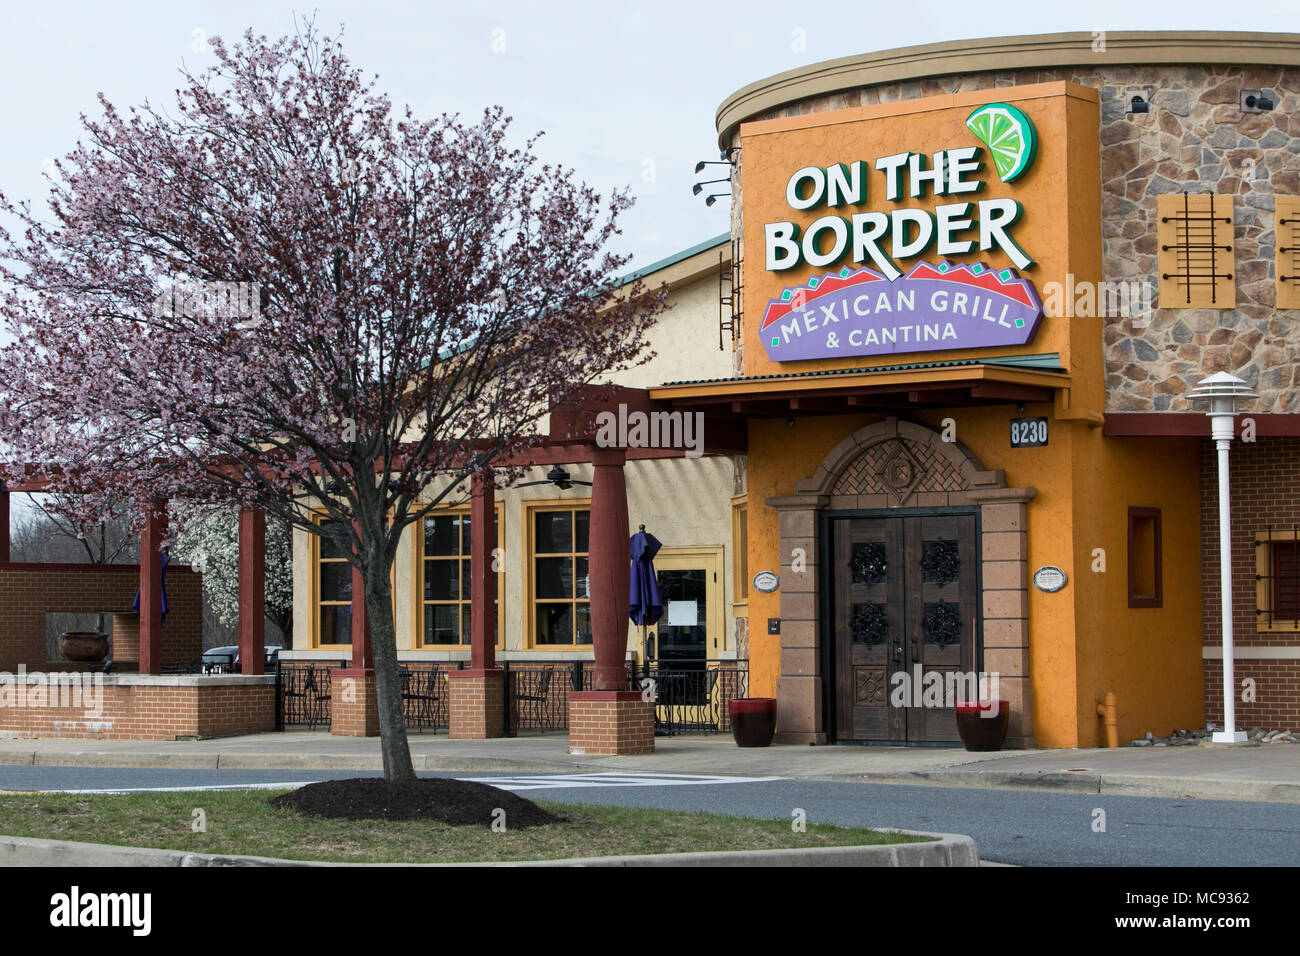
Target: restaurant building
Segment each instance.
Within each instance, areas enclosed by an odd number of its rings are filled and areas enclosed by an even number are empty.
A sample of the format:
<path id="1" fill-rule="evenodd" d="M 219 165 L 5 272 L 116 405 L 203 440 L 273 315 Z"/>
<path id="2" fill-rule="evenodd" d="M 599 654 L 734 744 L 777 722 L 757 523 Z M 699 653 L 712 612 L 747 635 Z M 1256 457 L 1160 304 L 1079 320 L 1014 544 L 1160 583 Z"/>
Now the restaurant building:
<path id="1" fill-rule="evenodd" d="M 959 41 L 855 56 L 800 68 L 743 87 L 719 106 L 718 142 L 731 164 L 734 365 L 726 375 L 681 375 L 649 392 L 655 401 L 746 425 L 744 488 L 750 694 L 777 697 L 779 741 L 947 744 L 958 739 L 946 692 L 971 680 L 1011 702 L 1011 746 L 1077 747 L 1105 743 L 1098 702 L 1116 695 L 1121 740 L 1222 720 L 1216 458 L 1204 409 L 1188 396 L 1199 380 L 1222 370 L 1243 378 L 1258 396 L 1242 416 L 1231 454 L 1238 726 L 1293 727 L 1300 719 L 1300 404 L 1296 400 L 1300 198 L 1300 35 L 1192 32 L 1072 34 Z"/>

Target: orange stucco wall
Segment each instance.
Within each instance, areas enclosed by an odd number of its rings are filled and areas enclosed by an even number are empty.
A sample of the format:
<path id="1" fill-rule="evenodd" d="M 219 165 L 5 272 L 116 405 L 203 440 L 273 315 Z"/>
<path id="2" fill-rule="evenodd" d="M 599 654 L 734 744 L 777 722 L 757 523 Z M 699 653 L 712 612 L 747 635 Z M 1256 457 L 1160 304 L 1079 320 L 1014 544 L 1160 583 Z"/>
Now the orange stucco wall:
<path id="1" fill-rule="evenodd" d="M 747 376 L 780 373 L 784 366 L 769 360 L 757 339 L 757 328 L 767 301 L 824 270 L 801 265 L 779 273 L 764 270 L 764 223 L 790 220 L 803 228 L 823 215 L 840 211 L 823 207 L 800 212 L 785 203 L 787 181 L 799 168 L 865 160 L 870 168 L 867 209 L 922 208 L 965 200 L 1012 198 L 1023 204 L 1023 216 L 1010 233 L 1036 264 L 1021 274 L 1037 283 L 1072 272 L 1082 278 L 1070 256 L 1081 253 L 1065 236 L 1066 225 L 1090 214 L 1095 235 L 1096 267 L 1100 270 L 1100 187 L 1071 195 L 1067 178 L 1078 172 L 1067 159 L 1079 160 L 1073 150 L 1090 148 L 1093 181 L 1099 181 L 1098 94 L 1092 89 L 1068 83 L 1052 83 L 938 97 L 745 124 L 741 128 L 745 269 L 745 363 Z M 988 102 L 1007 102 L 1019 108 L 1035 123 L 1039 143 L 1037 157 L 1026 173 L 1010 184 L 1000 183 L 984 151 L 985 168 L 976 176 L 985 186 L 979 193 L 886 201 L 882 174 L 873 169 L 875 159 L 905 151 L 930 155 L 940 150 L 978 144 L 963 124 L 973 109 Z M 898 354 L 865 359 L 857 357 L 798 363 L 798 370 L 878 365 L 921 360 L 979 357 L 980 349 Z M 1059 352 L 1066 367 L 1071 368 L 1073 340 L 1067 323 L 1044 320 L 1034 341 L 1020 348 L 1000 350 L 1000 354 Z M 998 269 L 1013 264 L 995 250 L 951 257 L 954 262 L 984 262 Z M 1096 358 L 1100 369 L 1100 339 Z"/>
<path id="2" fill-rule="evenodd" d="M 1037 489 L 1028 507 L 1029 569 L 1055 564 L 1066 571 L 1070 584 L 1057 594 L 1029 589 L 1030 674 L 1033 680 L 1034 732 L 1041 747 L 1096 746 L 1102 737 L 1094 705 L 1107 690 L 1119 695 L 1122 737 L 1195 725 L 1201 720 L 1197 467 L 1194 441 L 1106 439 L 1098 426 L 1104 405 L 1101 320 L 1046 317 L 1033 343 L 998 354 L 1058 352 L 1071 386 L 1058 392 L 1056 402 L 1027 406 L 1022 414 L 1050 419 L 1050 444 L 1041 448 L 1011 449 L 1008 420 L 1021 414 L 1014 405 L 917 412 L 906 416 L 940 429 L 947 418 L 956 421 L 956 437 L 989 469 L 1004 470 L 1007 486 Z M 789 220 L 804 226 L 833 209 L 793 210 L 785 202 L 786 181 L 795 170 L 911 151 L 925 154 L 970 144 L 963 120 L 977 105 L 999 101 L 1015 104 L 1033 120 L 1040 140 L 1033 168 L 1013 184 L 1001 184 L 989 166 L 979 177 L 987 184 L 978 198 L 1006 196 L 1020 200 L 1025 210 L 1012 235 L 1037 264 L 1021 273 L 1042 289 L 1046 282 L 1100 281 L 1102 265 L 1098 98 L 1096 91 L 1063 82 L 932 98 L 747 124 L 741 130 L 746 293 L 745 364 L 747 376 L 980 356 L 979 350 L 901 354 L 781 364 L 770 362 L 755 335 L 764 307 L 783 290 L 825 270 L 802 265 L 779 273 L 763 269 L 764 222 Z M 780 569 L 778 516 L 765 499 L 794 494 L 797 481 L 812 474 L 841 438 L 880 416 L 862 415 L 750 420 L 749 430 L 749 572 Z M 1163 508 L 1165 604 L 1161 609 L 1127 608 L 1127 509 L 1130 504 Z M 749 594 L 751 694 L 774 696 L 779 669 L 779 637 L 767 635 L 766 619 L 780 616 L 779 594 Z M 868 210 L 957 201 L 969 195 L 889 202 L 869 188 Z M 975 253 L 954 260 L 1010 266 L 998 253 Z M 1095 548 L 1106 551 L 1106 571 L 1092 570 Z"/>

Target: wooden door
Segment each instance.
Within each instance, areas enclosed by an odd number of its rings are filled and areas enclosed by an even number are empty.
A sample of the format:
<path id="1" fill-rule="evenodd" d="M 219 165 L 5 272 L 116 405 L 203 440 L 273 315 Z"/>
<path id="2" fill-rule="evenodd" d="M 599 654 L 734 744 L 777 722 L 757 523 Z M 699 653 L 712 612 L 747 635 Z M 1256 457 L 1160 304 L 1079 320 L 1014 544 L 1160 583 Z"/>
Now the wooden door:
<path id="1" fill-rule="evenodd" d="M 978 655 L 978 559 L 974 515 L 934 515 L 837 519 L 833 524 L 833 645 L 838 739 L 904 743 L 958 742 L 952 699 L 974 696 Z"/>

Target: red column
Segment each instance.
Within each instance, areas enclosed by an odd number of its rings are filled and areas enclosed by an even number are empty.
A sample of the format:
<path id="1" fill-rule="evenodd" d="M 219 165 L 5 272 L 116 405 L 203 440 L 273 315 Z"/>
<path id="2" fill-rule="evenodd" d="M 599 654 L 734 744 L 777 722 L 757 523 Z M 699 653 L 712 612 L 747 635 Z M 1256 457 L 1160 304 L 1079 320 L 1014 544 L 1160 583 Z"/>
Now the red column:
<path id="1" fill-rule="evenodd" d="M 496 546 L 495 523 L 495 490 L 492 471 L 475 473 L 472 479 L 471 520 L 471 670 L 495 669 L 495 627 L 496 573 L 493 569 L 493 552 Z"/>
<path id="2" fill-rule="evenodd" d="M 594 655 L 593 690 L 623 690 L 627 688 L 625 664 L 628 626 L 630 569 L 629 530 L 624 465 L 626 453 L 624 449 L 592 447 L 593 478 L 589 533 L 588 579 Z"/>
<path id="3" fill-rule="evenodd" d="M 243 675 L 259 675 L 264 673 L 265 643 L 265 542 L 266 520 L 264 511 L 248 506 L 241 506 L 239 518 L 238 584 L 239 653 Z"/>
<path id="4" fill-rule="evenodd" d="M 366 671 L 374 668 L 371 646 L 371 635 L 365 603 L 364 583 L 360 570 L 354 566 L 352 572 L 352 591 L 351 614 L 352 647 L 351 670 Z"/>
<path id="5" fill-rule="evenodd" d="M 157 502 L 146 512 L 146 522 L 140 538 L 139 672 L 143 674 L 161 674 L 162 656 L 162 580 L 161 547 L 167 529 L 166 502 Z"/>

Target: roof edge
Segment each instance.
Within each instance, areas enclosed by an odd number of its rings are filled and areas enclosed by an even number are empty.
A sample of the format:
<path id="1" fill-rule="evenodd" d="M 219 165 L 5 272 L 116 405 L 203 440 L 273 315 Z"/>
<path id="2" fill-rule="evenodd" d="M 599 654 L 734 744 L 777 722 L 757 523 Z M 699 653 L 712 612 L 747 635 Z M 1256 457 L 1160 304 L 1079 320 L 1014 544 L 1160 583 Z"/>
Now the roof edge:
<path id="1" fill-rule="evenodd" d="M 1239 31 L 1106 31 L 1103 50 L 1093 51 L 1094 33 L 1085 31 L 1063 33 L 968 39 L 895 48 L 824 61 L 777 74 L 742 87 L 723 100 L 716 113 L 715 122 L 721 148 L 729 147 L 740 123 L 795 101 L 860 87 L 966 73 L 1088 65 L 1229 64 L 1247 66 L 1300 67 L 1300 34 Z"/>
<path id="2" fill-rule="evenodd" d="M 731 236 L 730 231 L 703 241 L 639 269 L 630 272 L 616 280 L 616 287 L 622 287 L 642 278 L 675 266 L 703 253 L 713 250 L 722 245 L 730 243 Z M 716 269 L 716 264 L 709 264 L 710 268 Z"/>

